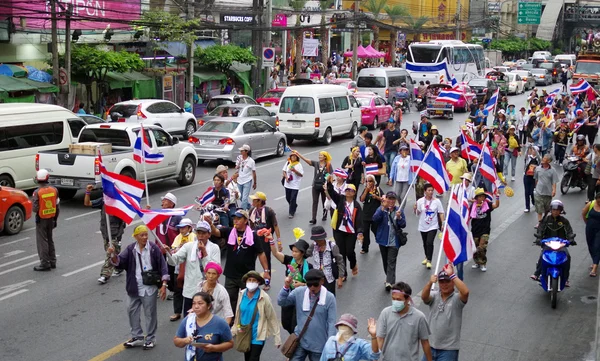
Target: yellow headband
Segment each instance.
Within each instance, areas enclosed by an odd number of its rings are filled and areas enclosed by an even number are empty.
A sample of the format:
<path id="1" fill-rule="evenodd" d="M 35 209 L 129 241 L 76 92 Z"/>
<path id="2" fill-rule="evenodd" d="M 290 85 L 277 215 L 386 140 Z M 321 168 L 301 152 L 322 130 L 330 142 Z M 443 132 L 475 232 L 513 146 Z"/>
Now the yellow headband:
<path id="1" fill-rule="evenodd" d="M 134 237 L 144 232 L 148 232 L 148 228 L 144 225 L 138 225 L 134 230 L 133 235 Z"/>

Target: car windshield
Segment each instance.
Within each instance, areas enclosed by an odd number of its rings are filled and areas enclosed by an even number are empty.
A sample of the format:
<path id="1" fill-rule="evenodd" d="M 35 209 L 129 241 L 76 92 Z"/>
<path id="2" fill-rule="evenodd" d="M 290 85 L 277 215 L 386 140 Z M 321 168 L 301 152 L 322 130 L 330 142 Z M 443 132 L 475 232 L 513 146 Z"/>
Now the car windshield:
<path id="1" fill-rule="evenodd" d="M 548 69 L 550 70 L 553 69 L 554 66 L 553 63 L 540 63 L 539 66 L 539 68 Z"/>
<path id="2" fill-rule="evenodd" d="M 473 86 L 487 86 L 487 80 L 481 79 L 474 79 L 469 82 L 468 85 L 472 87 Z"/>
<path id="3" fill-rule="evenodd" d="M 575 69 L 575 73 L 586 74 L 596 74 L 600 73 L 600 62 L 595 62 L 577 61 Z"/>
<path id="4" fill-rule="evenodd" d="M 279 113 L 284 113 L 309 114 L 315 114 L 315 107 L 313 98 L 309 97 L 286 97 L 281 101 Z"/>
<path id="5" fill-rule="evenodd" d="M 524 64 L 520 66 L 524 69 L 529 69 L 527 70 L 533 69 L 533 64 Z"/>
<path id="6" fill-rule="evenodd" d="M 208 114 L 209 116 L 224 117 L 236 117 L 241 116 L 242 111 L 243 110 L 237 107 L 225 106 L 219 106 L 212 111 Z"/>
<path id="7" fill-rule="evenodd" d="M 360 106 L 370 106 L 372 98 L 368 97 L 355 97 Z"/>
<path id="8" fill-rule="evenodd" d="M 528 72 L 526 71 L 519 71 L 515 72 L 515 73 L 520 75 L 521 77 L 526 76 L 524 77 L 528 76 Z"/>
<path id="9" fill-rule="evenodd" d="M 516 77 L 516 75 L 514 74 L 508 73 L 506 74 L 507 76 L 509 81 L 515 81 Z"/>
<path id="10" fill-rule="evenodd" d="M 135 104 L 115 104 L 109 111 L 111 115 L 118 113 L 123 117 L 126 118 L 130 117 L 137 114 L 137 107 L 139 107 Z"/>
<path id="11" fill-rule="evenodd" d="M 532 69 L 531 72 L 533 74 L 546 74 L 546 70 L 544 69 Z"/>
<path id="12" fill-rule="evenodd" d="M 130 139 L 128 133 L 124 130 L 113 129 L 105 128 L 84 128 L 79 136 L 79 142 L 86 142 L 109 143 L 113 146 L 127 147 L 131 147 Z"/>
<path id="13" fill-rule="evenodd" d="M 357 85 L 360 88 L 385 88 L 386 84 L 385 77 L 380 77 L 363 76 L 358 78 Z"/>
<path id="14" fill-rule="evenodd" d="M 211 99 L 207 105 L 207 109 L 209 112 L 221 105 L 232 104 L 232 102 L 230 99 L 224 98 L 220 98 L 216 99 Z"/>
<path id="15" fill-rule="evenodd" d="M 437 59 L 440 52 L 441 46 L 437 45 L 413 45 L 409 47 L 408 57 L 408 61 L 418 63 L 435 63 Z"/>
<path id="16" fill-rule="evenodd" d="M 84 115 L 80 115 L 80 117 L 84 120 L 86 124 L 90 125 L 93 124 L 97 124 L 105 122 L 100 118 L 94 116 Z"/>
<path id="17" fill-rule="evenodd" d="M 203 126 L 198 130 L 201 132 L 227 133 L 233 133 L 240 123 L 238 122 L 227 122 L 213 121 L 209 121 Z"/>
<path id="18" fill-rule="evenodd" d="M 283 93 L 284 92 L 267 91 L 267 92 L 263 94 L 260 98 L 267 98 L 271 99 L 274 98 L 279 99 L 282 97 Z"/>

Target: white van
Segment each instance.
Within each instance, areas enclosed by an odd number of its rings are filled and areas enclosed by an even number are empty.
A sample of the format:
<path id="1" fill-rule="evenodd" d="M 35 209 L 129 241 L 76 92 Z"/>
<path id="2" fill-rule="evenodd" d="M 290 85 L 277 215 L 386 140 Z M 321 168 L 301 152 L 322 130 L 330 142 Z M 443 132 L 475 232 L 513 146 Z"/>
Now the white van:
<path id="1" fill-rule="evenodd" d="M 552 56 L 550 52 L 548 51 L 535 51 L 532 55 L 532 59 L 537 59 L 552 60 Z"/>
<path id="2" fill-rule="evenodd" d="M 574 66 L 576 62 L 576 55 L 574 54 L 560 54 L 555 56 L 554 61 L 556 61 L 562 64 L 565 64 L 570 67 L 570 66 Z"/>
<path id="3" fill-rule="evenodd" d="M 288 144 L 292 144 L 295 139 L 307 139 L 314 140 L 318 139 L 325 144 L 330 144 L 333 136 L 348 134 L 351 137 L 355 137 L 361 124 L 361 112 L 359 104 L 354 97 L 350 95 L 347 89 L 338 85 L 310 84 L 312 85 L 299 85 L 286 88 L 281 98 L 278 116 L 279 130 L 286 135 Z"/>
<path id="4" fill-rule="evenodd" d="M 39 151 L 55 150 L 68 148 L 70 144 L 75 143 L 80 131 L 86 124 L 72 112 L 62 107 L 54 105 L 40 104 L 6 103 L 8 104 L 0 104 L 0 185 L 22 189 L 31 189 L 37 186 L 33 179 L 36 173 L 36 156 Z"/>
<path id="5" fill-rule="evenodd" d="M 358 73 L 357 84 L 357 88 L 359 92 L 373 92 L 387 100 L 389 103 L 394 104 L 396 100 L 396 88 L 401 87 L 401 83 L 406 83 L 406 87 L 409 91 L 411 98 L 414 96 L 413 80 L 409 74 L 405 69 L 392 67 L 388 67 L 386 68 L 364 68 Z"/>

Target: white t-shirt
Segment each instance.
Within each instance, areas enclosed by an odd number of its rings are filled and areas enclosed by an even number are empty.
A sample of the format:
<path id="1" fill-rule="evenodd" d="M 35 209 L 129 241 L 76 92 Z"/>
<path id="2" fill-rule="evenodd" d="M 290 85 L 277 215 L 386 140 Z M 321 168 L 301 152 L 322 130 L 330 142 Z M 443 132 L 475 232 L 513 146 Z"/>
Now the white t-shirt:
<path id="1" fill-rule="evenodd" d="M 408 182 L 409 174 L 410 161 L 410 157 L 408 156 L 406 157 L 398 156 L 398 161 L 397 165 L 396 178 L 395 180 L 398 182 Z"/>
<path id="2" fill-rule="evenodd" d="M 237 184 L 244 184 L 249 182 L 253 180 L 252 174 L 256 169 L 255 162 L 250 156 L 244 160 L 240 156 L 236 162 L 236 167 L 238 171 L 238 175 Z"/>
<path id="3" fill-rule="evenodd" d="M 419 215 L 419 221 L 418 230 L 421 232 L 426 232 L 434 230 L 439 228 L 438 218 L 437 213 L 443 214 L 444 212 L 443 206 L 440 200 L 434 197 L 430 200 L 427 200 L 424 196 L 417 201 L 417 212 Z"/>
<path id="4" fill-rule="evenodd" d="M 296 164 L 294 167 L 296 171 L 300 172 L 301 176 L 291 170 L 289 167 L 289 162 L 286 162 L 282 170 L 286 173 L 286 178 L 284 184 L 285 188 L 298 190 L 300 188 L 300 184 L 303 176 L 303 168 L 301 163 Z"/>

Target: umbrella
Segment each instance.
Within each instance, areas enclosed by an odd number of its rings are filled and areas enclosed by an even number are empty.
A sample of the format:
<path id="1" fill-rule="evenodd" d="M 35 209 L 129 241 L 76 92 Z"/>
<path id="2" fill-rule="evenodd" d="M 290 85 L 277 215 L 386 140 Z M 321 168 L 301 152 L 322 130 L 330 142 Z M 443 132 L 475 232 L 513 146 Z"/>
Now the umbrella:
<path id="1" fill-rule="evenodd" d="M 51 83 L 53 79 L 51 75 L 45 71 L 40 70 L 32 66 L 25 66 L 25 67 L 28 71 L 28 79 L 40 82 L 44 82 Z"/>
<path id="2" fill-rule="evenodd" d="M 27 76 L 28 72 L 26 68 L 19 66 L 11 64 L 0 64 L 0 75 L 3 75 L 15 77 L 23 77 Z"/>

